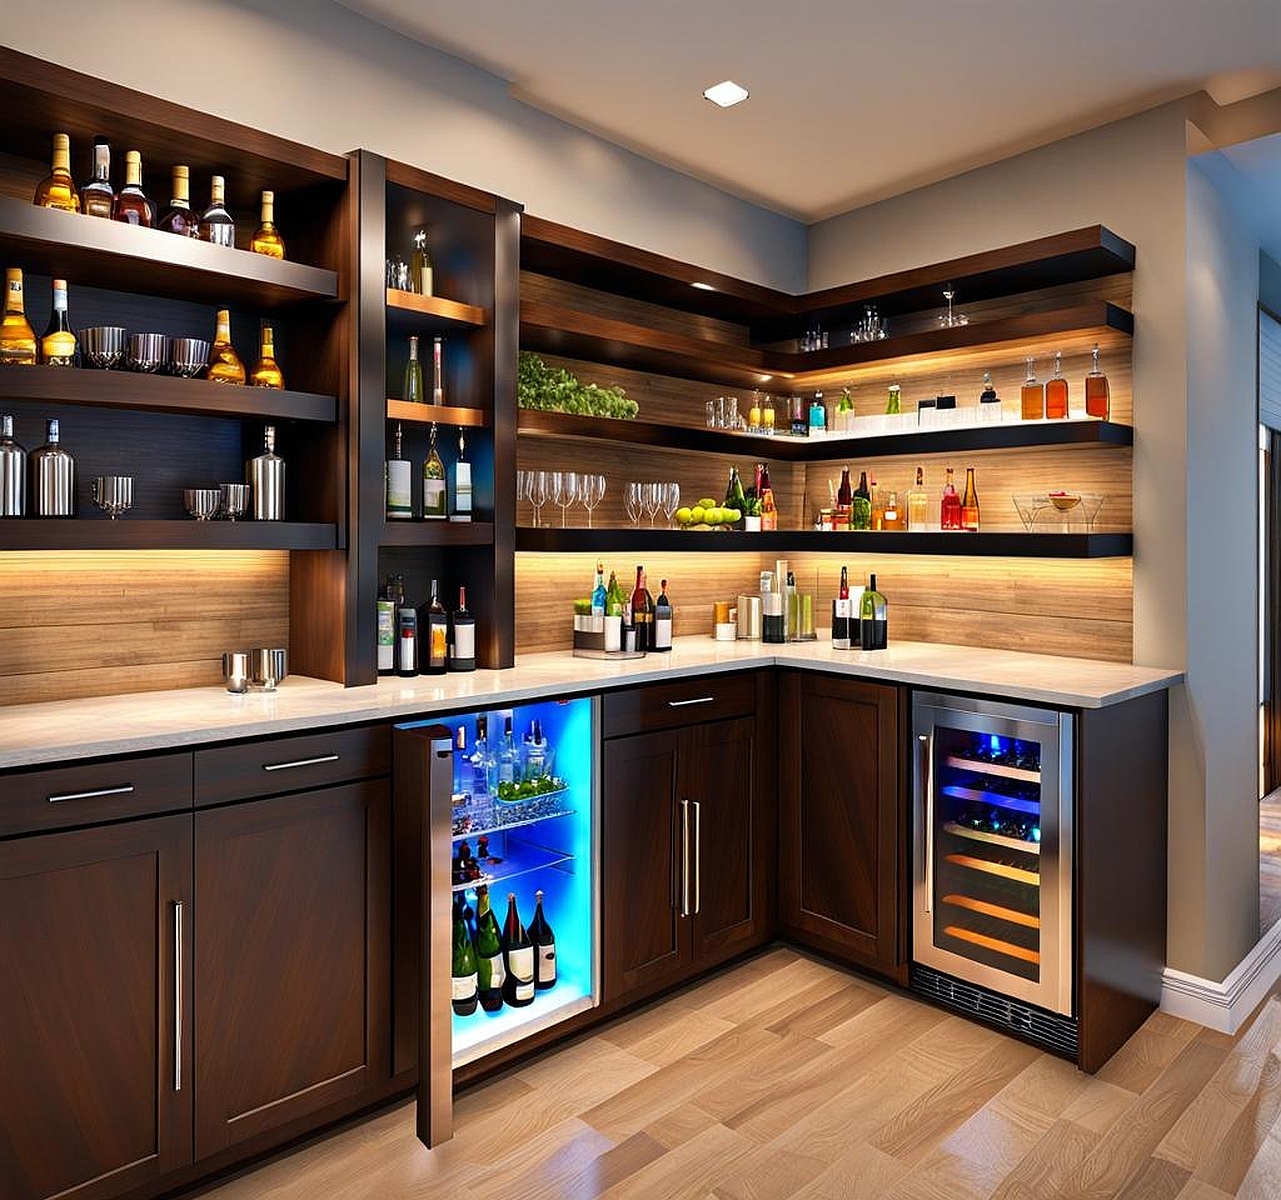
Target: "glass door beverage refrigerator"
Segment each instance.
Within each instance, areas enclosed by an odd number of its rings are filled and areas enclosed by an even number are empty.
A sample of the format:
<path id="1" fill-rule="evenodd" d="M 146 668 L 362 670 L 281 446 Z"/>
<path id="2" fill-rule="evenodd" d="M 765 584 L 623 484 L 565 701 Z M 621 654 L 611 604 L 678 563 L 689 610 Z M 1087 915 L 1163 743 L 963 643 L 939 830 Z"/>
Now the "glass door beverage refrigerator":
<path id="1" fill-rule="evenodd" d="M 1072 865 L 1073 831 L 1073 715 L 964 697 L 919 693 L 914 696 L 913 935 L 912 989 L 1075 1058 L 1078 1041 L 1074 1003 Z"/>

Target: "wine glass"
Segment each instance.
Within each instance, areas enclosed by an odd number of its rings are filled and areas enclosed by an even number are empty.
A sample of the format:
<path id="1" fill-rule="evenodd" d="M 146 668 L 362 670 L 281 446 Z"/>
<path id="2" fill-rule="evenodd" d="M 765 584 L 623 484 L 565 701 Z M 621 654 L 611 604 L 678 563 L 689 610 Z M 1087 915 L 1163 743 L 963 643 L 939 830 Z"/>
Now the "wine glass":
<path id="1" fill-rule="evenodd" d="M 530 501 L 534 509 L 535 529 L 541 526 L 540 514 L 542 506 L 546 503 L 549 497 L 550 476 L 552 473 L 544 470 L 530 471 Z"/>
<path id="2" fill-rule="evenodd" d="M 642 495 L 642 484 L 638 482 L 627 482 L 625 490 L 625 503 L 628 516 L 633 526 L 638 526 L 643 506 Z"/>
<path id="3" fill-rule="evenodd" d="M 668 528 L 672 528 L 673 520 L 673 515 L 680 504 L 680 488 L 677 482 L 668 482 L 662 485 L 662 506 L 667 522 Z"/>
<path id="4" fill-rule="evenodd" d="M 592 527 L 592 513 L 603 497 L 605 489 L 605 477 L 600 475 L 584 475 L 582 481 L 582 502 L 587 512 L 589 529 Z"/>
<path id="5" fill-rule="evenodd" d="M 548 502 L 554 507 L 560 504 L 563 485 L 563 471 L 548 471 L 547 475 L 548 479 L 546 497 Z"/>
<path id="6" fill-rule="evenodd" d="M 645 511 L 650 520 L 650 529 L 654 528 L 656 515 L 661 505 L 663 484 L 656 482 L 650 482 L 645 485 L 644 498 Z"/>
<path id="7" fill-rule="evenodd" d="M 558 502 L 562 508 L 562 528 L 567 528 L 567 508 L 573 505 L 579 497 L 579 475 L 574 472 L 562 472 L 562 484 Z"/>
<path id="8" fill-rule="evenodd" d="M 528 479 L 529 471 L 522 469 L 518 469 L 516 481 L 516 502 L 518 506 L 522 500 L 528 500 Z"/>

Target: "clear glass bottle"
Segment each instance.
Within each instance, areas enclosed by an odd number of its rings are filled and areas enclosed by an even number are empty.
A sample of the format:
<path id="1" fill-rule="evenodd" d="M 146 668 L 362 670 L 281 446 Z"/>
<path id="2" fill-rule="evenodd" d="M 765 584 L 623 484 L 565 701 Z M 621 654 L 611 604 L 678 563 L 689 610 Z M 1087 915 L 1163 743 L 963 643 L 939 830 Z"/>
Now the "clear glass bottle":
<path id="1" fill-rule="evenodd" d="M 211 381 L 236 385 L 243 385 L 246 381 L 245 369 L 235 350 L 230 333 L 230 310 L 222 309 L 217 312 L 215 337 L 210 349 L 206 377 Z"/>
<path id="2" fill-rule="evenodd" d="M 954 468 L 948 467 L 946 471 L 946 481 L 940 504 L 940 528 L 944 531 L 956 531 L 962 529 L 961 500 L 954 486 Z"/>
<path id="3" fill-rule="evenodd" d="M 35 206 L 79 213 L 81 210 L 80 198 L 70 172 L 70 141 L 68 133 L 56 133 L 53 138 L 52 171 L 37 186 L 33 200 Z"/>
<path id="4" fill-rule="evenodd" d="M 199 236 L 201 240 L 214 244 L 229 247 L 235 247 L 235 222 L 226 207 L 225 198 L 225 178 L 219 174 L 211 177 L 211 197 L 210 204 L 202 214 L 199 223 Z"/>
<path id="5" fill-rule="evenodd" d="M 152 206 L 143 189 L 141 156 L 138 151 L 131 150 L 126 153 L 126 171 L 125 184 L 115 198 L 112 213 L 113 220 L 150 229 L 154 223 L 154 214 Z"/>
<path id="6" fill-rule="evenodd" d="M 430 427 L 429 444 L 429 453 L 423 464 L 423 486 L 422 515 L 425 520 L 447 520 L 447 506 L 445 469 L 436 447 L 437 427 L 434 422 Z"/>
<path id="7" fill-rule="evenodd" d="M 1110 419 L 1110 399 L 1108 379 L 1101 369 L 1099 361 L 1099 346 L 1095 342 L 1092 357 L 1092 368 L 1085 381 L 1085 407 L 1087 416 L 1105 421 Z"/>
<path id="8" fill-rule="evenodd" d="M 1043 419 L 1045 415 L 1045 398 L 1043 385 L 1035 379 L 1034 358 L 1030 356 L 1027 359 L 1027 375 L 1021 389 L 1021 416 L 1023 420 Z"/>
<path id="9" fill-rule="evenodd" d="M 274 223 L 274 192 L 265 189 L 261 195 L 260 225 L 250 243 L 250 251 L 283 260 L 285 254 L 284 241 Z"/>
<path id="10" fill-rule="evenodd" d="M 427 235 L 424 228 L 419 228 L 413 236 L 414 249 L 411 256 L 410 275 L 412 289 L 422 295 L 429 297 L 434 295 L 433 263 L 427 245 Z"/>
<path id="11" fill-rule="evenodd" d="M 503 797 L 504 785 L 512 785 L 516 782 L 519 760 L 519 750 L 514 739 L 511 716 L 506 716 L 504 730 L 497 756 L 499 799 Z"/>
<path id="12" fill-rule="evenodd" d="M 190 207 L 189 196 L 189 168 L 184 165 L 175 165 L 172 169 L 172 183 L 170 203 L 157 222 L 157 228 L 163 231 L 186 237 L 199 237 L 199 225 L 196 215 Z"/>
<path id="13" fill-rule="evenodd" d="M 41 359 L 45 365 L 72 367 L 79 365 L 79 348 L 77 338 L 70 324 L 68 314 L 67 284 L 65 280 L 56 279 L 52 281 L 52 306 L 49 324 L 41 340 Z"/>
<path id="14" fill-rule="evenodd" d="M 80 192 L 81 211 L 87 215 L 105 218 L 111 218 L 116 194 L 110 181 L 110 145 L 105 137 L 99 136 L 94 138 L 94 165 L 92 177 L 82 185 Z"/>
<path id="15" fill-rule="evenodd" d="M 260 356 L 250 376 L 250 386 L 274 389 L 284 389 L 283 375 L 274 356 L 274 332 L 271 324 L 263 324 L 260 334 Z"/>
<path id="16" fill-rule="evenodd" d="M 408 402 L 424 402 L 424 380 L 422 368 L 419 358 L 419 339 L 416 335 L 409 338 L 409 358 L 406 368 L 402 393 L 403 399 Z"/>
<path id="17" fill-rule="evenodd" d="M 23 284 L 23 274 L 20 268 L 7 268 L 6 273 L 3 317 L 0 321 L 0 365 L 34 365 L 38 362 L 37 343 L 33 328 L 25 316 Z"/>
<path id="18" fill-rule="evenodd" d="M 431 403 L 439 405 L 445 404 L 445 393 L 443 379 L 443 353 L 444 339 L 438 336 L 433 338 L 433 385 Z"/>
<path id="19" fill-rule="evenodd" d="M 922 466 L 917 466 L 915 472 L 915 482 L 907 497 L 907 530 L 914 532 L 925 532 L 928 528 L 928 494 L 925 488 Z"/>
<path id="20" fill-rule="evenodd" d="M 1069 414 L 1069 402 L 1068 381 L 1062 376 L 1061 361 L 1061 351 L 1056 351 L 1054 357 L 1054 372 L 1052 378 L 1045 384 L 1045 415 L 1047 419 L 1058 420 L 1066 419 Z"/>

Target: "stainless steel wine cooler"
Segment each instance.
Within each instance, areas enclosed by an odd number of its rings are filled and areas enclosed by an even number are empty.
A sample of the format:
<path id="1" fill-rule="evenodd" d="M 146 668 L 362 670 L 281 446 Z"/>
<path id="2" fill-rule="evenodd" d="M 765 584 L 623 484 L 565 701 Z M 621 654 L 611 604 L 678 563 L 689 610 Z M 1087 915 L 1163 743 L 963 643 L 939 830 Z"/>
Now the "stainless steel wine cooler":
<path id="1" fill-rule="evenodd" d="M 1073 718 L 1070 714 L 963 697 L 918 693 L 914 696 L 914 898 L 912 987 L 938 1001 L 1074 1055 L 1075 1049 L 1072 916 Z"/>

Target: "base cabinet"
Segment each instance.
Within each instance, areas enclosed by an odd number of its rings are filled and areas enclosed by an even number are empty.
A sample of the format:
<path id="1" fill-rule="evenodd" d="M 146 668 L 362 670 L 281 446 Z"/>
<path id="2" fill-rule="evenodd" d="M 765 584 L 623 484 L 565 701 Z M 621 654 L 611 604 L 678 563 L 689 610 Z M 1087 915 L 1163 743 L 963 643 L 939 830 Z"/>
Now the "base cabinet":
<path id="1" fill-rule="evenodd" d="M 900 691 L 896 687 L 799 672 L 780 673 L 779 869 L 781 925 L 786 936 L 855 964 L 896 976 L 906 967 L 900 929 L 902 849 L 907 832 L 900 794 Z"/>

